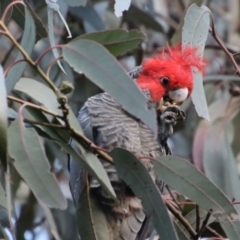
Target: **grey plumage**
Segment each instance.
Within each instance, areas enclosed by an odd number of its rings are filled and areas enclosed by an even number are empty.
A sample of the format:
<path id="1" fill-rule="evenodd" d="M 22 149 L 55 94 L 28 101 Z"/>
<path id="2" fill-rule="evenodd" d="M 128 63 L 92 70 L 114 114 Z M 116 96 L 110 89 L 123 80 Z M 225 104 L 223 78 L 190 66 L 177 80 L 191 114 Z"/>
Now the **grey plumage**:
<path id="1" fill-rule="evenodd" d="M 88 99 L 80 111 L 78 117 L 79 122 L 86 136 L 98 146 L 110 151 L 116 147 L 121 147 L 128 150 L 137 156 L 144 156 L 155 157 L 159 155 L 163 155 L 170 154 L 170 150 L 167 143 L 167 139 L 172 132 L 172 127 L 177 121 L 176 116 L 180 114 L 178 107 L 174 107 L 176 114 L 171 108 L 172 121 L 168 122 L 169 120 L 169 111 L 167 110 L 158 117 L 159 131 L 159 136 L 156 140 L 151 130 L 144 124 L 122 109 L 120 104 L 116 101 L 107 93 L 101 93 Z M 112 232 L 111 240 L 136 240 L 145 218 L 145 214 L 140 201 L 123 181 L 118 176 L 114 166 L 107 162 L 100 159 L 107 173 L 119 200 L 118 204 L 111 200 L 101 187 L 97 180 L 91 177 L 90 182 L 91 190 L 98 199 L 100 205 L 106 216 L 109 226 L 110 232 Z M 77 209 L 79 207 L 78 200 L 82 190 L 85 186 L 84 171 L 70 156 L 69 168 L 70 166 L 70 186 L 74 201 Z M 160 180 L 155 177 L 151 161 L 144 159 L 142 162 L 149 172 L 153 180 L 161 191 L 164 185 Z M 141 67 L 137 67 L 128 74 L 133 78 L 137 78 L 141 71 Z M 71 140 L 71 144 L 75 149 L 75 143 Z"/>

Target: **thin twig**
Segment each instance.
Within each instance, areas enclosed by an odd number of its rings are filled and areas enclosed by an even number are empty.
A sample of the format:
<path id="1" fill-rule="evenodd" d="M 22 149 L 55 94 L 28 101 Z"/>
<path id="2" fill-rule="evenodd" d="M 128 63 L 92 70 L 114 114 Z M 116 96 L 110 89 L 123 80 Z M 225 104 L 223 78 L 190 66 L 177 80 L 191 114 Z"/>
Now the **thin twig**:
<path id="1" fill-rule="evenodd" d="M 26 61 L 24 59 L 20 59 L 18 60 L 13 62 L 8 66 L 4 72 L 4 73 L 5 78 L 11 68 L 15 65 L 21 62 L 22 62 Z"/>
<path id="2" fill-rule="evenodd" d="M 166 203 L 165 203 L 169 210 L 179 221 L 185 228 L 193 239 L 196 235 L 197 234 L 190 224 L 179 211 L 166 201 Z"/>
<path id="3" fill-rule="evenodd" d="M 201 237 L 201 236 L 207 225 L 210 217 L 211 215 L 211 209 L 207 214 L 205 218 L 199 231 L 195 237 L 196 240 Z"/>
<path id="4" fill-rule="evenodd" d="M 230 52 L 229 51 L 226 47 L 225 45 L 216 33 L 214 22 L 212 15 L 210 14 L 212 22 L 212 28 L 209 29 L 210 32 L 215 40 L 226 54 L 232 63 L 236 71 L 236 73 L 240 78 L 240 69 L 237 63 L 234 58 L 234 54 Z"/>
<path id="5" fill-rule="evenodd" d="M 200 225 L 200 216 L 199 207 L 196 203 L 196 229 L 195 227 L 197 233 L 198 231 L 199 233 Z"/>
<path id="6" fill-rule="evenodd" d="M 57 48 L 61 48 L 64 46 L 60 44 L 54 46 L 52 46 L 48 48 L 35 60 L 35 63 L 37 66 L 42 59 L 48 52 L 52 51 L 52 49 Z"/>
<path id="7" fill-rule="evenodd" d="M 206 226 L 206 229 L 216 236 L 217 237 L 219 238 L 217 239 L 224 239 L 224 237 L 223 237 L 216 231 L 210 227 L 208 226 Z M 211 239 L 210 237 L 209 239 Z"/>
<path id="8" fill-rule="evenodd" d="M 14 1 L 12 2 L 8 5 L 4 11 L 2 16 L 0 20 L 1 21 L 4 23 L 6 17 L 8 12 L 11 8 L 12 7 L 17 4 L 20 4 L 25 5 L 23 1 Z"/>
<path id="9" fill-rule="evenodd" d="M 47 76 L 39 66 L 40 65 L 35 64 L 35 63 L 28 54 L 22 47 L 15 39 L 11 34 L 5 25 L 4 22 L 0 21 L 0 28 L 1 26 L 4 31 L 1 31 L 1 33 L 8 37 L 18 49 L 22 54 L 23 55 L 25 60 L 29 63 L 29 65 L 33 67 L 44 80 L 53 91 L 57 94 L 59 91 L 57 87 L 54 84 Z"/>
<path id="10" fill-rule="evenodd" d="M 183 212 L 183 210 L 181 206 L 177 201 L 172 193 L 172 192 L 166 183 L 165 187 L 173 200 L 177 206 L 178 206 L 179 210 Z"/>
<path id="11" fill-rule="evenodd" d="M 49 78 L 50 75 L 50 72 L 55 63 L 62 58 L 62 56 L 58 56 L 60 57 L 54 59 L 50 64 L 47 70 L 46 74 Z"/>

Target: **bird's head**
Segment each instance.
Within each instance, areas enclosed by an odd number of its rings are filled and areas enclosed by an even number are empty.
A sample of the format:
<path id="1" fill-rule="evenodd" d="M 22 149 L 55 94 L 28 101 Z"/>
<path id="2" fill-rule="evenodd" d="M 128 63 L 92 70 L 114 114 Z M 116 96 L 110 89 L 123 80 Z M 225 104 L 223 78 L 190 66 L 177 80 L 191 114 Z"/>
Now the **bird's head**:
<path id="1" fill-rule="evenodd" d="M 157 53 L 154 57 L 147 59 L 142 64 L 143 68 L 138 78 L 137 79 L 137 83 L 143 91 L 148 93 L 151 101 L 158 103 L 164 98 L 169 100 L 169 102 L 179 105 L 189 97 L 192 91 L 193 87 L 193 77 L 191 67 L 195 66 L 199 71 L 204 72 L 205 63 L 202 59 L 197 53 L 197 48 L 186 47 L 183 51 L 180 44 L 179 44 L 172 48 L 167 47 L 167 51 L 162 51 L 161 53 Z"/>

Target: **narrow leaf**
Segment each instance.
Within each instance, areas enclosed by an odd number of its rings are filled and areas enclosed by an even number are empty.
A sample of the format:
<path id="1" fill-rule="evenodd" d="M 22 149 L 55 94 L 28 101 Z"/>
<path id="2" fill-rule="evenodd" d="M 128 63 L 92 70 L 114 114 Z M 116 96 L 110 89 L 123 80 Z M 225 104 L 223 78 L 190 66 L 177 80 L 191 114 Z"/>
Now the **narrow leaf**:
<path id="1" fill-rule="evenodd" d="M 59 108 L 59 104 L 56 97 L 55 93 L 48 87 L 42 83 L 30 78 L 21 78 L 16 84 L 13 90 L 17 90 L 23 92 L 45 106 L 48 109 L 60 115 L 62 115 L 62 113 L 60 109 Z M 69 121 L 72 127 L 76 130 L 80 132 L 82 132 L 80 125 L 77 119 L 71 109 L 69 111 Z"/>
<path id="2" fill-rule="evenodd" d="M 6 170 L 7 162 L 7 125 L 8 127 L 7 118 L 7 113 L 8 109 L 7 104 L 5 80 L 2 66 L 0 64 L 0 160 L 5 170 Z"/>
<path id="3" fill-rule="evenodd" d="M 48 31 L 44 24 L 43 24 L 42 20 L 37 14 L 32 7 L 28 2 L 28 0 L 23 0 L 26 6 L 31 14 L 35 24 L 36 28 L 36 37 L 37 39 L 35 40 L 41 40 L 39 39 L 46 38 L 48 35 Z"/>
<path id="4" fill-rule="evenodd" d="M 36 39 L 37 41 L 48 36 L 48 31 L 42 22 L 42 21 L 33 9 L 31 5 L 29 4 L 28 0 L 23 0 L 24 3 L 26 8 L 27 8 L 31 15 L 34 21 L 36 28 Z M 18 24 L 21 29 L 24 30 L 25 22 L 26 18 L 24 10 L 24 5 L 19 4 L 15 4 L 13 10 L 14 8 L 12 17 L 14 21 Z"/>
<path id="5" fill-rule="evenodd" d="M 47 86 L 40 82 L 30 78 L 20 78 L 20 79 L 16 84 L 14 87 L 14 90 L 17 90 L 22 92 L 26 94 L 35 100 L 40 103 L 48 109 L 56 113 L 57 114 L 61 114 L 61 110 L 59 108 L 59 104 L 56 97 L 55 93 Z"/>
<path id="6" fill-rule="evenodd" d="M 27 7 L 25 7 L 25 21 L 24 30 L 22 38 L 21 43 L 22 48 L 30 55 L 33 49 L 35 42 L 35 27 L 33 19 Z M 25 69 L 27 63 L 25 62 L 20 62 L 12 67 L 9 71 L 6 78 L 6 83 L 7 93 L 11 92 L 11 91 L 16 83 L 22 75 Z M 16 59 L 16 61 L 24 58 L 22 54 L 20 52 L 18 56 Z"/>
<path id="7" fill-rule="evenodd" d="M 76 213 L 77 219 L 78 230 L 82 240 L 109 240 L 113 238 L 111 237 L 110 236 L 110 231 L 108 231 L 107 222 L 106 218 L 103 212 L 103 211 L 97 203 L 96 200 L 97 196 L 92 193 L 91 192 L 89 188 L 89 184 L 87 183 L 81 194 L 79 201 L 79 206 L 80 206 Z"/>
<path id="8" fill-rule="evenodd" d="M 240 223 L 239 219 L 233 220 L 229 218 L 225 220 L 220 220 L 220 222 L 219 222 L 225 233 L 227 235 L 228 239 L 233 240 L 239 240 L 240 238 Z"/>
<path id="9" fill-rule="evenodd" d="M 185 230 L 181 225 L 180 227 L 180 223 L 175 221 L 174 220 L 174 225 L 179 239 L 182 240 L 189 240 L 190 238 L 189 234 L 184 231 Z"/>
<path id="10" fill-rule="evenodd" d="M 98 158 L 92 153 L 88 151 L 85 150 L 80 144 L 75 141 L 73 141 L 71 145 L 74 150 L 81 156 L 81 166 L 88 171 L 91 175 L 96 176 L 96 177 L 99 182 L 110 196 L 114 199 L 116 199 L 116 196 L 109 179 L 107 174 L 102 164 Z M 70 155 L 72 156 L 74 160 L 76 155 L 72 150 L 68 149 L 68 152 L 71 151 Z"/>
<path id="11" fill-rule="evenodd" d="M 59 50 L 53 47 L 57 44 L 55 44 L 54 27 L 53 22 L 53 12 L 54 12 L 53 8 L 50 7 L 50 4 L 48 4 L 48 26 L 49 30 L 48 35 L 51 47 L 52 47 L 52 52 L 56 60 L 57 59 L 58 59 L 60 55 L 58 51 Z M 66 73 L 60 61 L 61 60 L 57 60 L 57 63 L 60 69 L 66 74 Z M 59 7 L 57 3 L 51 3 L 54 4 Z M 54 9 L 57 11 L 59 11 L 59 9 Z"/>
<path id="12" fill-rule="evenodd" d="M 211 209 L 217 213 L 222 213 L 230 215 L 237 213 L 231 201 L 224 195 L 222 191 L 217 188 L 209 179 L 196 168 L 192 164 L 185 160 L 177 157 L 171 156 L 162 156 L 153 161 L 154 166 L 156 175 L 162 180 L 181 193 L 197 203 L 207 211 Z"/>
<path id="13" fill-rule="evenodd" d="M 52 234 L 53 235 L 55 240 L 61 240 L 61 236 L 60 238 L 57 227 L 55 222 L 54 217 L 51 211 L 45 204 L 41 203 L 41 206 L 43 210 L 48 224 L 50 228 L 50 230 Z"/>
<path id="14" fill-rule="evenodd" d="M 155 134 L 156 130 L 156 113 L 154 109 L 147 109 L 147 100 L 145 97 L 135 84 L 125 72 L 116 60 L 116 59 L 112 57 L 107 50 L 97 43 L 93 42 L 93 41 L 81 39 L 81 40 L 71 42 L 67 44 L 65 48 L 63 48 L 63 56 L 66 61 L 78 72 L 82 72 L 92 81 L 101 88 L 107 92 L 119 102 L 123 107 L 127 111 L 139 119 L 149 127 Z"/>
<path id="15" fill-rule="evenodd" d="M 101 44 L 106 48 L 107 48 L 109 52 L 115 56 L 122 55 L 131 50 L 137 47 L 141 42 L 146 40 L 146 36 L 142 33 L 137 30 L 125 31 L 127 30 L 119 29 L 116 29 L 112 30 L 97 32 L 86 34 L 81 35 L 73 40 L 74 41 L 81 39 L 86 39 L 95 41 Z"/>
<path id="16" fill-rule="evenodd" d="M 208 34 L 209 27 L 210 21 L 210 13 L 211 13 L 210 9 L 205 6 L 198 7 L 196 4 L 192 4 L 189 8 L 184 19 L 184 23 L 182 35 L 182 47 L 184 48 L 187 46 L 198 47 L 198 54 L 203 55 L 205 44 Z M 210 121 L 210 116 L 209 116 L 207 104 L 204 92 L 203 85 L 202 74 L 197 70 L 193 67 L 192 72 L 194 79 L 194 88 L 191 97 L 196 110 L 198 115 L 206 119 L 206 120 Z"/>
<path id="17" fill-rule="evenodd" d="M 147 170 L 137 158 L 132 154 L 126 150 L 118 148 L 116 148 L 109 154 L 113 157 L 115 166 L 120 177 L 126 184 L 130 186 L 136 196 L 141 199 L 144 209 L 146 213 L 153 216 L 153 222 L 156 229 L 161 239 L 169 239 L 167 240 L 177 239 L 174 229 L 166 208 L 164 204 L 160 194 L 152 180 Z"/>
<path id="18" fill-rule="evenodd" d="M 37 134 L 34 129 L 25 128 L 20 116 L 18 119 L 13 122 L 10 126 L 8 130 L 9 139 L 9 153 L 10 157 L 14 159 L 14 165 L 19 173 L 27 183 L 39 201 L 45 203 L 47 206 L 62 209 L 66 208 L 66 200 L 63 196 L 56 179 L 54 175 L 50 171 L 50 166 L 48 162 L 41 142 Z"/>

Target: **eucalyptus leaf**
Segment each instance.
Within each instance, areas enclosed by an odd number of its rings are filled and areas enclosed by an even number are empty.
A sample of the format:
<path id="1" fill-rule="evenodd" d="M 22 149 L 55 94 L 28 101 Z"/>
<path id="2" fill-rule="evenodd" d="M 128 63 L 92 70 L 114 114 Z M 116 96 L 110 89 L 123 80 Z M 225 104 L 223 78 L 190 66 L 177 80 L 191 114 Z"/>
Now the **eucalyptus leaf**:
<path id="1" fill-rule="evenodd" d="M 240 223 L 239 219 L 234 220 L 229 218 L 225 220 L 220 220 L 220 224 L 228 238 L 228 239 L 233 240 L 239 240 L 240 238 Z"/>
<path id="2" fill-rule="evenodd" d="M 178 237 L 180 240 L 189 240 L 190 238 L 189 234 L 184 231 L 185 229 L 181 226 L 179 222 L 174 221 L 174 226 L 176 230 Z"/>
<path id="3" fill-rule="evenodd" d="M 10 157 L 14 159 L 14 165 L 19 173 L 27 183 L 39 201 L 45 203 L 47 206 L 62 209 L 66 208 L 66 200 L 63 195 L 55 177 L 50 171 L 50 166 L 46 158 L 41 141 L 33 128 L 28 129 L 24 127 L 21 117 L 17 118 L 10 126 L 8 130 L 9 140 L 8 138 L 9 149 L 9 153 Z"/>
<path id="4" fill-rule="evenodd" d="M 211 209 L 213 210 L 213 214 L 218 214 L 218 213 L 230 215 L 232 214 L 236 214 L 236 211 L 230 199 L 227 198 L 221 190 L 217 187 L 202 173 L 196 168 L 192 164 L 185 160 L 177 157 L 171 156 L 162 156 L 158 157 L 156 161 L 153 161 L 155 173 L 158 177 L 169 185 L 173 188 L 197 203 L 200 206 L 207 211 Z"/>
<path id="5" fill-rule="evenodd" d="M 20 28 L 24 30 L 25 26 L 26 17 L 25 15 L 24 8 L 26 7 L 31 15 L 34 21 L 36 29 L 36 39 L 37 41 L 48 36 L 48 31 L 41 19 L 37 14 L 29 3 L 28 0 L 23 0 L 25 6 L 20 4 L 15 4 L 13 12 L 12 17 L 17 24 L 18 24 Z"/>
<path id="6" fill-rule="evenodd" d="M 151 129 L 156 133 L 156 113 L 154 109 L 148 109 L 147 104 L 147 100 L 143 94 L 122 68 L 116 60 L 106 49 L 97 43 L 90 40 L 80 39 L 81 40 L 69 42 L 63 49 L 63 58 L 73 67 L 75 71 L 82 72 L 92 81 L 102 89 L 106 91 L 122 105 L 124 109 L 139 119 L 144 123 Z"/>
<path id="7" fill-rule="evenodd" d="M 184 19 L 184 24 L 182 34 L 182 47 L 185 48 L 186 46 L 197 47 L 198 49 L 198 54 L 203 57 L 203 53 L 205 44 L 208 34 L 210 22 L 210 16 L 211 12 L 210 9 L 205 6 L 198 7 L 196 4 L 192 4 L 189 8 Z M 202 117 L 209 121 L 210 121 L 210 117 L 208 112 L 208 108 L 203 87 L 202 73 L 194 68 L 192 68 L 192 72 L 194 79 L 194 86 L 193 91 L 191 97 L 197 113 Z"/>
<path id="8" fill-rule="evenodd" d="M 23 34 L 21 42 L 22 47 L 28 55 L 31 55 L 35 42 L 36 32 L 34 21 L 31 14 L 27 8 L 27 7 L 24 8 L 25 12 L 25 22 Z M 22 75 L 26 67 L 27 63 L 25 62 L 20 62 L 11 67 L 6 77 L 6 83 L 7 93 L 11 92 L 11 91 L 16 83 Z M 24 59 L 23 55 L 19 52 L 18 56 L 15 61 L 19 60 Z"/>
<path id="9" fill-rule="evenodd" d="M 46 38 L 48 35 L 48 31 L 46 27 L 43 23 L 41 19 L 34 10 L 27 0 L 23 0 L 25 5 L 28 9 L 31 14 L 35 24 L 36 28 L 36 36 L 37 40 L 39 40 L 43 38 Z"/>
<path id="10" fill-rule="evenodd" d="M 57 48 L 54 48 L 56 44 L 55 43 L 54 29 L 53 20 L 53 14 L 54 10 L 59 12 L 59 7 L 57 3 L 52 3 L 50 4 L 52 5 L 48 4 L 48 26 L 49 30 L 48 35 L 51 47 L 52 47 L 52 52 L 56 60 L 57 59 L 58 59 L 60 55 Z M 66 74 L 66 73 L 60 61 L 61 60 L 57 60 L 57 63 L 60 69 Z M 56 7 L 55 9 L 49 6 L 53 5 L 52 4 L 56 5 Z"/>
<path id="11" fill-rule="evenodd" d="M 145 35 L 137 30 L 126 31 L 126 30 L 119 29 L 116 29 L 112 30 L 105 31 L 90 33 L 81 35 L 73 40 L 71 41 L 76 41 L 80 39 L 86 39 L 95 41 L 101 44 L 106 48 L 107 48 L 109 52 L 115 56 L 122 55 L 131 50 L 137 47 L 141 42 L 146 40 L 146 35 Z"/>
<path id="12" fill-rule="evenodd" d="M 0 160 L 5 170 L 6 170 L 7 162 L 7 128 L 8 124 L 7 119 L 7 113 L 8 109 L 7 104 L 7 96 L 6 91 L 5 80 L 2 66 L 0 64 Z"/>
<path id="13" fill-rule="evenodd" d="M 107 220 L 102 210 L 96 200 L 97 196 L 92 194 L 90 189 L 89 188 L 88 183 L 87 185 L 83 190 L 80 197 L 79 201 L 79 205 L 80 207 L 78 208 L 76 213 L 78 230 L 82 240 L 108 240 L 113 239 L 113 236 L 110 237 L 111 232 L 109 230 L 108 232 Z"/>
<path id="14" fill-rule="evenodd" d="M 57 100 L 57 98 L 54 92 L 48 87 L 42 83 L 30 78 L 21 78 L 16 84 L 13 90 L 17 90 L 27 94 L 27 95 L 31 97 L 35 100 L 42 104 L 48 109 L 57 114 L 62 115 L 62 111 L 59 108 L 59 104 Z M 80 125 L 77 119 L 71 109 L 69 109 L 69 121 L 72 127 L 76 130 L 80 132 L 82 132 Z"/>
<path id="15" fill-rule="evenodd" d="M 141 199 L 144 209 L 146 213 L 153 216 L 153 222 L 154 226 L 158 233 L 161 239 L 169 239 L 167 240 L 177 239 L 173 225 L 168 214 L 167 210 L 158 190 L 157 189 L 145 167 L 134 155 L 126 150 L 118 148 L 116 148 L 109 153 L 113 158 L 115 166 L 120 177 L 129 186 L 137 197 Z"/>
<path id="16" fill-rule="evenodd" d="M 45 204 L 41 204 L 41 206 L 43 210 L 48 224 L 50 228 L 50 230 L 52 234 L 53 235 L 55 240 L 61 240 L 61 238 L 58 232 L 57 226 L 55 222 L 54 217 L 51 211 Z"/>

